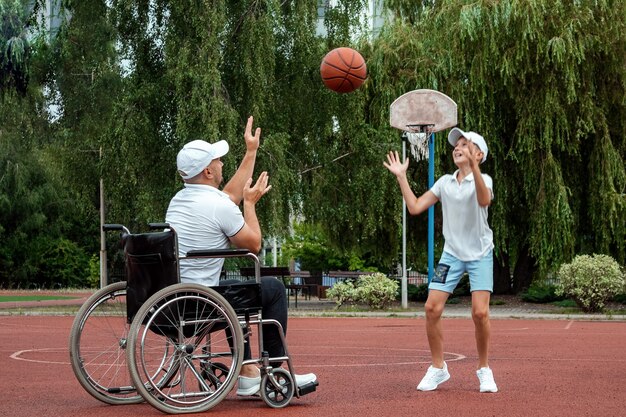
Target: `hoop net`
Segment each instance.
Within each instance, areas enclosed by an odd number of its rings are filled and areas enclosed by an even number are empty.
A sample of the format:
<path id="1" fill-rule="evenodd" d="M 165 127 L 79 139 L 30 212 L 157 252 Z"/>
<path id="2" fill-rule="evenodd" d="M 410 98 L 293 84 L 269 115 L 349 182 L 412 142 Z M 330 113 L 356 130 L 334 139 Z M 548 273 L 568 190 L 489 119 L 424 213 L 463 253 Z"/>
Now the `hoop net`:
<path id="1" fill-rule="evenodd" d="M 429 156 L 429 146 L 428 139 L 431 133 L 432 125 L 406 125 L 411 131 L 406 132 L 406 139 L 410 146 L 411 152 L 416 161 L 428 160 Z"/>

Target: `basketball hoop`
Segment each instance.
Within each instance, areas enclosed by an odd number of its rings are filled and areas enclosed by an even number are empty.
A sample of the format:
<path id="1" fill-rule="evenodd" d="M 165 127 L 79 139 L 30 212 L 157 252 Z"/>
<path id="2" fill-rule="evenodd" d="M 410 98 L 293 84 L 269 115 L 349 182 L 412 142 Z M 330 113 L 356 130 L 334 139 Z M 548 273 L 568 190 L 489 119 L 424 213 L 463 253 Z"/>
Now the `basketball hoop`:
<path id="1" fill-rule="evenodd" d="M 397 98 L 390 106 L 390 125 L 402 131 L 402 139 L 409 143 L 413 157 L 418 161 L 429 158 L 429 137 L 435 133 L 456 126 L 457 122 L 457 106 L 455 102 L 443 93 L 434 90 L 422 89 L 408 92 Z"/>
<path id="2" fill-rule="evenodd" d="M 411 149 L 411 153 L 416 161 L 428 160 L 429 156 L 429 138 L 431 134 L 431 131 L 434 125 L 407 125 L 407 131 L 403 132 L 402 139 L 408 143 Z"/>

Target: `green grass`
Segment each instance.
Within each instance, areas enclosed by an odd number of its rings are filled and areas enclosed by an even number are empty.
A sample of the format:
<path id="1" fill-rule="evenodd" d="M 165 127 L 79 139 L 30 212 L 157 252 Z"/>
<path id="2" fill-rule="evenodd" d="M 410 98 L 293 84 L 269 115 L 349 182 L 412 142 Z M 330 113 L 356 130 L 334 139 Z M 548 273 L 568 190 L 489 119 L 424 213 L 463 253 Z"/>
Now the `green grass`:
<path id="1" fill-rule="evenodd" d="M 35 301 L 60 300 L 76 299 L 77 297 L 66 296 L 46 295 L 0 295 L 0 303 L 5 302 L 12 302 Z"/>

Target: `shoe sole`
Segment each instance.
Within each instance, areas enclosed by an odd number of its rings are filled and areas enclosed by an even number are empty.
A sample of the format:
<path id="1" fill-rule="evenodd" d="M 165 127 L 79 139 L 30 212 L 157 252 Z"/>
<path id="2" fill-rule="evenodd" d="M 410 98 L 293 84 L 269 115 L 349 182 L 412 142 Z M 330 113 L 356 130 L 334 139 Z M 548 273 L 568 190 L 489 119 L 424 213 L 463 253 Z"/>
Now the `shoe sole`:
<path id="1" fill-rule="evenodd" d="M 480 392 L 483 393 L 494 393 L 498 392 L 498 391 L 497 387 L 494 391 L 494 389 L 480 389 Z"/>

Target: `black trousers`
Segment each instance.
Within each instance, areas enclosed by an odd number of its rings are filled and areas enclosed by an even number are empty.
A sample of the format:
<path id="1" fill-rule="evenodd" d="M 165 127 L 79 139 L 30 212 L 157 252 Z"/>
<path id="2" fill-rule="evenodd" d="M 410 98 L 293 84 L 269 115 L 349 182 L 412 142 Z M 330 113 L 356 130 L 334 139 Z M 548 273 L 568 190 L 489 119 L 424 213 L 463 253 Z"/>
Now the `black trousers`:
<path id="1" fill-rule="evenodd" d="M 274 319 L 282 325 L 285 335 L 287 331 L 288 303 L 286 296 L 286 290 L 283 284 L 279 279 L 272 277 L 261 277 L 262 319 Z M 270 357 L 275 357 L 284 356 L 285 352 L 278 328 L 272 324 L 263 324 L 263 349 L 268 352 Z M 220 281 L 220 285 L 236 285 L 243 284 L 243 281 L 230 279 Z M 244 345 L 244 359 L 251 359 L 250 345 L 246 342 Z M 278 364 L 273 363 L 272 366 L 278 366 Z"/>

